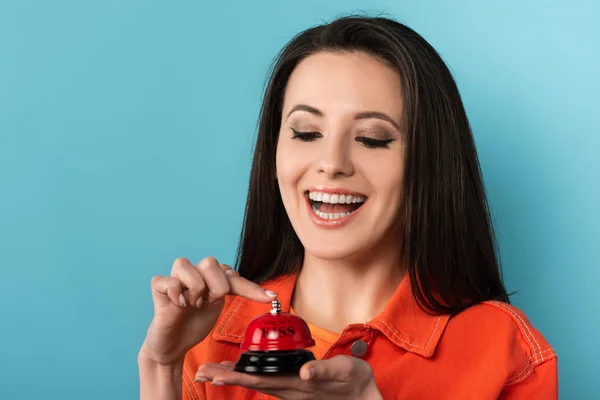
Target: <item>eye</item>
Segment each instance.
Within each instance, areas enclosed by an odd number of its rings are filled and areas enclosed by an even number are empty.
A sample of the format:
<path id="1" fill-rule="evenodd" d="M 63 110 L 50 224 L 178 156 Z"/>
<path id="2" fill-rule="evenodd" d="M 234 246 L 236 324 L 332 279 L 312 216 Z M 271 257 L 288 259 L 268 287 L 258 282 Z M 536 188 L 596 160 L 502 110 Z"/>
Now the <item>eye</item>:
<path id="1" fill-rule="evenodd" d="M 383 140 L 375 139 L 367 137 L 357 137 L 355 140 L 358 142 L 362 143 L 365 147 L 370 148 L 389 148 L 389 144 L 395 140 L 396 139 L 389 139 Z"/>
<path id="2" fill-rule="evenodd" d="M 292 139 L 296 139 L 300 140 L 304 142 L 310 142 L 320 137 L 322 137 L 322 134 L 318 132 L 303 132 L 297 131 L 292 128 L 290 128 L 294 133 L 292 137 Z"/>

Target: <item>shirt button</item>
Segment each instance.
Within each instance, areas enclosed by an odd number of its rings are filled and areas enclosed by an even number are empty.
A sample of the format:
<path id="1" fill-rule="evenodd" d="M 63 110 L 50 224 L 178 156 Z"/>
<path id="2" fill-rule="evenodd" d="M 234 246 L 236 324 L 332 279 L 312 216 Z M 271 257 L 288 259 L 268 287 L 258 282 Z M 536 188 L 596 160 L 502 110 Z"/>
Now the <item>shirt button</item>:
<path id="1" fill-rule="evenodd" d="M 360 358 L 361 357 L 365 355 L 367 351 L 367 347 L 368 347 L 366 342 L 362 340 L 357 340 L 351 345 L 350 350 L 352 356 Z"/>

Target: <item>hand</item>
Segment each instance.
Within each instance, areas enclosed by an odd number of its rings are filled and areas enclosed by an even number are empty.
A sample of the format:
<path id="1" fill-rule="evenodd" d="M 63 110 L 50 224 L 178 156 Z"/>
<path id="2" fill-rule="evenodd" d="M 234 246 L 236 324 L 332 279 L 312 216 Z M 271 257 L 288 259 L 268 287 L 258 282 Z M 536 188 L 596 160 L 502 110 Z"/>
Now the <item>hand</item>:
<path id="1" fill-rule="evenodd" d="M 223 307 L 225 295 L 230 294 L 243 296 L 249 299 L 265 303 L 272 301 L 276 296 L 274 292 L 266 291 L 258 285 L 239 276 L 229 265 L 221 264 L 213 257 L 207 257 L 194 266 L 186 258 L 179 258 L 174 262 L 170 276 L 156 276 L 152 278 L 151 287 L 154 306 L 154 315 L 140 353 L 146 358 L 163 365 L 174 365 L 183 361 L 186 352 L 205 338 L 214 326 Z"/>
<path id="2" fill-rule="evenodd" d="M 335 400 L 339 399 L 382 400 L 381 394 L 377 388 L 370 365 L 363 360 L 349 356 L 339 355 L 326 360 L 318 360 L 310 361 L 303 365 L 298 376 L 275 377 L 254 375 L 233 371 L 234 362 L 226 361 L 219 364 L 211 363 L 202 364 L 197 371 L 196 380 L 201 381 L 212 381 L 212 385 L 235 385 L 258 391 L 284 400 L 319 399 Z"/>

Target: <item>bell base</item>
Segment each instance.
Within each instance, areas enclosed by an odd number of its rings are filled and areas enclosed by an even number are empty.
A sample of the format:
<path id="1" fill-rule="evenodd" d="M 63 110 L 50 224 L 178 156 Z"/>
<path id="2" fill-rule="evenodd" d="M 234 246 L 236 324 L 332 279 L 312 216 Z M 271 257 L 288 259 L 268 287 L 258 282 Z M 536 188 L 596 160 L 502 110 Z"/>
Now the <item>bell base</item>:
<path id="1" fill-rule="evenodd" d="M 295 350 L 293 351 L 265 351 L 267 352 L 251 351 L 242 353 L 234 368 L 235 371 L 240 372 L 257 375 L 269 375 L 273 376 L 288 375 L 297 375 L 302 365 L 311 360 L 315 360 L 314 354 L 310 351 L 306 350 Z"/>

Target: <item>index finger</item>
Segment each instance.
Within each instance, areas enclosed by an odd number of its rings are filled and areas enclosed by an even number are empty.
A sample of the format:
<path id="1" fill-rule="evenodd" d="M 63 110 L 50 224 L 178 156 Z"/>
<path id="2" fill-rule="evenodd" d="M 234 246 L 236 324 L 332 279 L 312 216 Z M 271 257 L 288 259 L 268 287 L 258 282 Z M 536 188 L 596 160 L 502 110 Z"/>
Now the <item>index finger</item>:
<path id="1" fill-rule="evenodd" d="M 231 289 L 230 293 L 232 294 L 241 296 L 258 302 L 267 303 L 273 301 L 278 296 L 275 292 L 265 289 L 259 285 L 235 274 L 226 274 Z"/>

